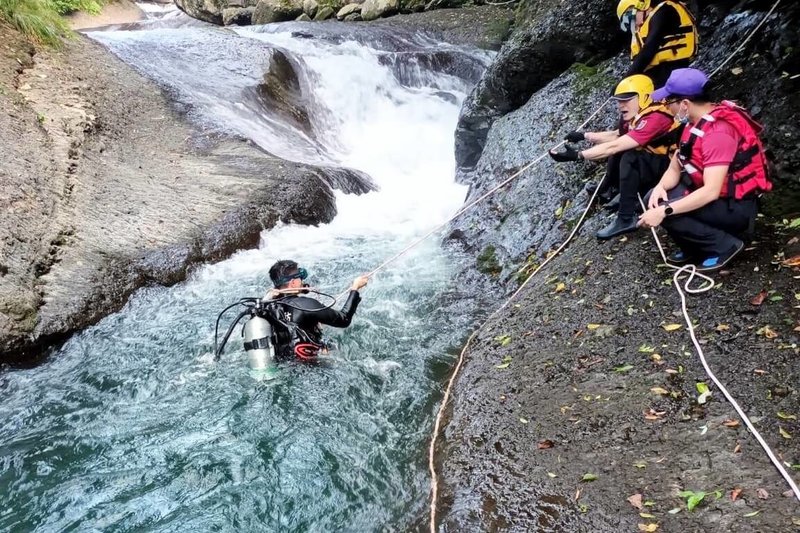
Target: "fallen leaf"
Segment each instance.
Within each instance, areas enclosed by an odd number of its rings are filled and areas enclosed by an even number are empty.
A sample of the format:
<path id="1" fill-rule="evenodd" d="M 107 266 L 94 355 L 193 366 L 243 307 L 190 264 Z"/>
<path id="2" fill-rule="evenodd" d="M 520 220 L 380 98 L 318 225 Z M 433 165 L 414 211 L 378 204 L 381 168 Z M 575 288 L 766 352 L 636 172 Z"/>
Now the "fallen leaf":
<path id="1" fill-rule="evenodd" d="M 520 416 L 519 421 L 523 424 L 528 424 L 529 422 L 529 420 L 525 418 L 521 417 Z"/>
<path id="2" fill-rule="evenodd" d="M 773 339 L 778 337 L 778 333 L 771 329 L 770 325 L 766 325 L 756 331 L 756 335 L 761 335 L 768 339 Z"/>
<path id="3" fill-rule="evenodd" d="M 741 446 L 738 442 L 733 452 L 734 454 L 742 452 L 741 451 Z"/>
<path id="4" fill-rule="evenodd" d="M 669 332 L 677 330 L 683 327 L 682 326 L 681 324 L 676 324 L 672 323 L 674 324 L 667 324 L 662 326 L 665 330 Z"/>
<path id="5" fill-rule="evenodd" d="M 642 495 L 637 493 L 627 498 L 627 500 L 631 505 L 637 509 L 641 510 L 642 508 Z"/>
<path id="6" fill-rule="evenodd" d="M 654 519 L 655 517 L 655 516 L 649 513 L 639 513 L 639 515 L 641 518 L 650 519 Z"/>
<path id="7" fill-rule="evenodd" d="M 638 529 L 643 532 L 648 533 L 652 533 L 657 531 L 659 526 L 657 525 L 659 524 L 653 523 L 645 524 L 639 523 L 638 525 Z"/>
<path id="8" fill-rule="evenodd" d="M 736 500 L 740 494 L 741 494 L 742 490 L 741 488 L 737 488 L 733 490 L 732 490 L 730 495 L 731 501 L 736 501 Z"/>
<path id="9" fill-rule="evenodd" d="M 576 502 L 577 501 L 578 501 L 581 495 L 582 489 L 578 488 L 576 491 L 574 498 Z"/>
<path id="10" fill-rule="evenodd" d="M 644 345 L 640 346 L 638 351 L 642 353 L 652 353 L 656 350 L 655 349 L 654 347 L 643 344 Z"/>
<path id="11" fill-rule="evenodd" d="M 629 364 L 624 365 L 613 368 L 615 372 L 623 373 L 631 370 L 635 367 L 634 366 Z"/>
<path id="12" fill-rule="evenodd" d="M 760 510 L 759 510 L 743 515 L 745 517 L 752 517 L 758 515 L 760 512 Z"/>
<path id="13" fill-rule="evenodd" d="M 800 518 L 796 517 L 792 517 L 792 519 L 791 520 L 793 525 L 800 526 Z M 793 491 L 788 491 L 791 492 Z"/>
<path id="14" fill-rule="evenodd" d="M 641 469 L 646 468 L 647 464 L 643 461 L 639 461 L 639 462 L 633 464 L 634 467 Z"/>
<path id="15" fill-rule="evenodd" d="M 673 515 L 679 513 L 681 510 L 681 508 L 674 508 L 670 510 L 669 509 L 668 513 Z"/>
<path id="16" fill-rule="evenodd" d="M 723 422 L 722 424 L 727 427 L 734 428 L 739 426 L 740 424 L 738 420 L 736 420 L 731 419 Z"/>
<path id="17" fill-rule="evenodd" d="M 651 507 L 655 506 L 655 502 L 650 500 L 648 500 L 644 502 L 643 505 L 647 507 Z"/>
<path id="18" fill-rule="evenodd" d="M 791 414 L 783 412 L 778 412 L 777 415 L 780 418 L 786 420 L 795 420 L 797 419 L 796 415 Z"/>
<path id="19" fill-rule="evenodd" d="M 657 420 L 661 419 L 662 416 L 666 414 L 666 411 L 656 411 L 651 408 L 647 410 L 649 411 L 645 411 L 644 414 L 645 419 L 650 420 Z"/>
<path id="20" fill-rule="evenodd" d="M 740 67 L 735 67 L 730 70 L 731 74 L 739 76 L 737 75 L 739 75 L 743 73 L 743 69 Z"/>
<path id="21" fill-rule="evenodd" d="M 500 369 L 504 369 L 510 366 L 510 362 L 506 362 L 495 366 L 495 368 Z"/>
<path id="22" fill-rule="evenodd" d="M 726 324 L 718 324 L 715 329 L 719 332 L 726 331 L 730 330 L 730 326 Z"/>
<path id="23" fill-rule="evenodd" d="M 780 263 L 784 266 L 789 267 L 796 267 L 800 266 L 800 255 L 797 255 L 790 258 L 786 259 Z"/>
<path id="24" fill-rule="evenodd" d="M 792 437 L 790 433 L 789 433 L 781 427 L 779 425 L 779 431 L 782 437 L 786 439 L 791 439 Z"/>
<path id="25" fill-rule="evenodd" d="M 650 391 L 656 394 L 662 395 L 666 395 L 670 392 L 663 388 L 659 387 L 654 387 L 650 389 Z"/>
<path id="26" fill-rule="evenodd" d="M 566 288 L 566 287 L 565 283 L 561 282 L 559 282 L 556 286 L 555 291 L 556 293 L 564 291 Z"/>
<path id="27" fill-rule="evenodd" d="M 556 474 L 551 472 L 547 472 L 547 475 L 551 478 L 556 478 L 557 476 Z"/>
<path id="28" fill-rule="evenodd" d="M 597 324 L 589 323 L 591 324 L 587 324 L 587 329 L 591 330 L 595 330 L 599 328 L 601 325 L 602 324 Z"/>
<path id="29" fill-rule="evenodd" d="M 587 474 L 584 474 L 581 480 L 583 482 L 590 482 L 598 479 L 598 475 L 590 473 L 585 473 Z"/>
<path id="30" fill-rule="evenodd" d="M 766 371 L 762 369 L 754 369 L 754 373 L 761 375 L 767 374 L 766 373 Z"/>
<path id="31" fill-rule="evenodd" d="M 678 371 L 674 369 L 669 368 L 664 371 L 669 374 L 678 374 Z"/>
<path id="32" fill-rule="evenodd" d="M 769 498 L 769 492 L 762 488 L 758 488 L 756 492 L 758 498 L 761 499 L 765 500 Z"/>
<path id="33" fill-rule="evenodd" d="M 554 443 L 550 440 L 542 440 L 537 443 L 538 449 L 549 449 L 553 447 Z"/>
<path id="34" fill-rule="evenodd" d="M 761 306 L 763 303 L 768 294 L 767 291 L 762 290 L 761 292 L 760 292 L 754 297 L 750 300 L 750 304 L 754 306 Z"/>

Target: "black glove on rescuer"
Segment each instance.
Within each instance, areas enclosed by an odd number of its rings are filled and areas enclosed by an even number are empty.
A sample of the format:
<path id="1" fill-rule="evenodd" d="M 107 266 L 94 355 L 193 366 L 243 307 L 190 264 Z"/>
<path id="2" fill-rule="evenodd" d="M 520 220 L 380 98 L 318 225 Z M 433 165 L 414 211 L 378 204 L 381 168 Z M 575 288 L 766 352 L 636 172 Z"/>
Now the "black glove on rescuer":
<path id="1" fill-rule="evenodd" d="M 567 134 L 564 138 L 566 141 L 574 143 L 584 141 L 585 139 L 585 133 L 578 131 L 572 131 Z"/>
<path id="2" fill-rule="evenodd" d="M 549 151 L 551 158 L 557 162 L 565 162 L 576 161 L 580 158 L 579 153 L 576 149 L 568 145 L 567 145 L 564 152 L 555 152 Z"/>

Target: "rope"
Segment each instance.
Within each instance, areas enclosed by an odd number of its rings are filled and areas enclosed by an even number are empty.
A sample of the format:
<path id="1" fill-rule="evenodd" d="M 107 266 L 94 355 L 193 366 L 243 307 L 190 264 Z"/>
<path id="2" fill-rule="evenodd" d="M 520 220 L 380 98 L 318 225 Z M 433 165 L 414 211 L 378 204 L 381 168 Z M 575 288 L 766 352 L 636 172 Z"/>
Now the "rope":
<path id="1" fill-rule="evenodd" d="M 713 280 L 709 277 L 697 272 L 695 265 L 685 265 L 679 268 L 666 262 L 664 252 L 655 228 L 650 228 L 653 237 L 666 264 L 676 271 L 673 275 L 673 283 L 680 296 L 682 311 L 691 339 L 706 373 L 720 390 L 733 407 L 750 431 L 767 454 L 771 461 L 791 488 L 796 498 L 800 502 L 800 490 L 792 478 L 738 403 L 712 371 L 705 357 L 704 352 L 696 338 L 694 326 L 688 312 L 685 293 L 696 294 L 710 290 L 714 285 Z M 697 289 L 692 289 L 688 286 L 697 275 L 711 282 Z M 688 272 L 689 276 L 682 289 L 679 282 L 680 275 Z"/>

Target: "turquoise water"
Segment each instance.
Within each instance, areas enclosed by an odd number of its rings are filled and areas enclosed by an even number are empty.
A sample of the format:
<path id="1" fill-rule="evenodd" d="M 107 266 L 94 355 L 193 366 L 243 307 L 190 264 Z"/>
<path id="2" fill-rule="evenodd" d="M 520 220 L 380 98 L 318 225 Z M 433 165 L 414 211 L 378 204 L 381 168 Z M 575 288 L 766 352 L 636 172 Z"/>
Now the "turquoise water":
<path id="1" fill-rule="evenodd" d="M 466 191 L 453 183 L 452 134 L 468 83 L 453 78 L 447 87 L 427 87 L 422 76 L 414 86 L 401 84 L 377 59 L 378 52 L 355 42 L 343 46 L 304 42 L 295 52 L 304 60 L 318 106 L 316 143 L 282 155 L 302 161 L 308 154 L 369 172 L 382 191 L 358 197 L 337 195 L 340 216 L 331 224 L 315 228 L 285 225 L 263 234 L 261 246 L 218 264 L 199 268 L 186 282 L 171 288 L 153 287 L 138 291 L 122 311 L 75 336 L 36 368 L 11 370 L 0 377 L 0 531 L 375 531 L 412 529 L 423 522 L 428 503 L 427 447 L 443 381 L 473 314 L 450 273 L 460 256 L 441 247 L 437 238 L 424 243 L 377 275 L 363 292 L 364 300 L 350 329 L 325 331 L 340 347 L 321 365 L 285 364 L 267 381 L 251 377 L 237 330 L 218 364 L 212 356 L 214 320 L 221 309 L 243 296 L 260 296 L 267 287 L 267 268 L 278 258 L 294 258 L 310 271 L 312 284 L 336 295 L 357 275 L 372 268 L 459 207 Z M 194 106 L 195 120 L 213 119 L 269 148 L 273 132 L 265 134 L 252 117 L 237 123 L 237 99 L 193 92 L 192 79 L 181 79 L 180 50 L 189 39 L 203 47 L 203 30 L 194 28 L 175 35 L 119 32 L 95 38 Z M 156 68 L 171 54 L 178 66 L 173 69 Z M 276 151 L 290 150 L 297 139 L 277 145 Z M 209 51 L 221 32 L 209 30 Z M 353 93 L 344 99 L 339 88 L 349 84 Z M 246 74 L 230 83 L 246 86 Z M 284 35 L 277 35 L 284 47 L 292 44 Z M 340 102 L 329 101 L 338 90 Z"/>

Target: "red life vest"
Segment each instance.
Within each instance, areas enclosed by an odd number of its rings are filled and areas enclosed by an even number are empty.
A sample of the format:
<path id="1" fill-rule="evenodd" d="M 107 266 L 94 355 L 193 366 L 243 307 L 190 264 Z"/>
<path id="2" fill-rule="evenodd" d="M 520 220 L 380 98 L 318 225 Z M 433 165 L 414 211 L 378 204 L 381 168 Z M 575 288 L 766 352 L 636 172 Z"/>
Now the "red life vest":
<path id="1" fill-rule="evenodd" d="M 767 161 L 759 134 L 763 131 L 763 127 L 752 119 L 746 110 L 730 101 L 724 101 L 699 120 L 697 124 L 691 127 L 688 139 L 680 143 L 679 154 L 679 162 L 685 174 L 690 178 L 692 188 L 700 188 L 703 184 L 703 172 L 704 168 L 700 159 L 702 141 L 709 124 L 720 119 L 730 124 L 739 135 L 737 151 L 728 169 L 728 177 L 721 190 L 719 197 L 741 199 L 758 195 L 772 189 Z"/>

